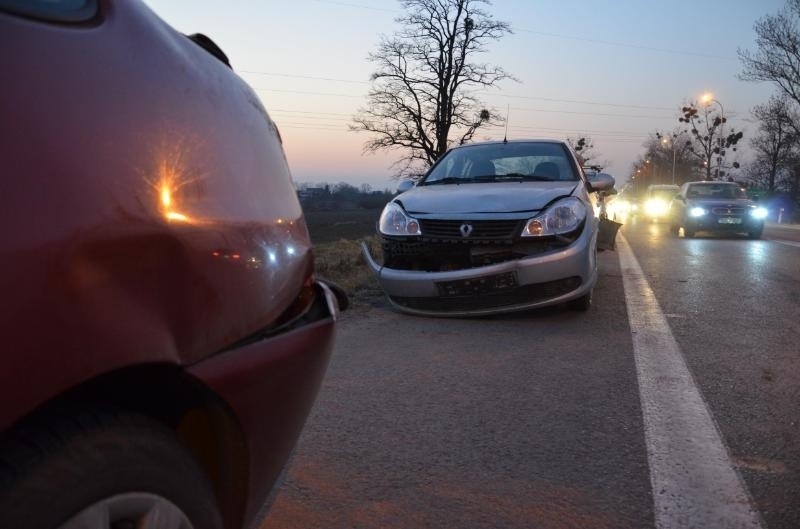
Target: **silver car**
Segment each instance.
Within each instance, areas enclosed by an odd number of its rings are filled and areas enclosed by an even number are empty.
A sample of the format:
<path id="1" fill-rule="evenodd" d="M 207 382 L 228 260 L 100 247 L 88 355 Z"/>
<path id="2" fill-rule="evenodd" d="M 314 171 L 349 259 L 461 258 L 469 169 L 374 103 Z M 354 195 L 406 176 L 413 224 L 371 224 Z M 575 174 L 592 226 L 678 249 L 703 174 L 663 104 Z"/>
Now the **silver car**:
<path id="1" fill-rule="evenodd" d="M 422 315 L 451 316 L 481 315 L 516 311 L 564 303 L 577 310 L 587 310 L 591 304 L 593 288 L 597 278 L 596 262 L 598 223 L 595 213 L 596 198 L 592 193 L 613 189 L 614 178 L 601 172 L 587 178 L 570 146 L 556 139 L 476 143 L 457 147 L 444 154 L 418 183 L 402 182 L 398 189 L 403 192 L 386 205 L 377 224 L 382 241 L 382 263 L 377 262 L 366 245 L 362 245 L 364 256 L 394 307 L 405 312 Z"/>

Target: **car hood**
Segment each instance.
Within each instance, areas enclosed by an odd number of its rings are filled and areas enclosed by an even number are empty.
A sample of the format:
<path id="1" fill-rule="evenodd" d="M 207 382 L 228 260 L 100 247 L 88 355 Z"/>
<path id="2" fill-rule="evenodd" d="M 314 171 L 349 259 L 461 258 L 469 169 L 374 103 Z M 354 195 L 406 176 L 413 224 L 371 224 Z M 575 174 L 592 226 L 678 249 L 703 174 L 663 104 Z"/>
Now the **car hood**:
<path id="1" fill-rule="evenodd" d="M 430 214 L 441 213 L 445 214 L 472 213 L 510 213 L 539 211 L 557 198 L 571 195 L 579 181 L 568 182 L 516 182 L 453 184 L 418 186 L 398 196 L 395 200 L 401 203 L 409 214 Z"/>

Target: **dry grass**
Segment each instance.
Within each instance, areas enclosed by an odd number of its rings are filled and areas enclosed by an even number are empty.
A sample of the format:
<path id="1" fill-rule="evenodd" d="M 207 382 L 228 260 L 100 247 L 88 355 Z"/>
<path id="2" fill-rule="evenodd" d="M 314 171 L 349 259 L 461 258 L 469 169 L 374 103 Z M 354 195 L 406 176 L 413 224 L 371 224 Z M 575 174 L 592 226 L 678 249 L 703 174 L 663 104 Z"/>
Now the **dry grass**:
<path id="1" fill-rule="evenodd" d="M 318 276 L 335 282 L 345 290 L 353 301 L 357 302 L 365 297 L 370 297 L 380 292 L 380 287 L 363 258 L 360 245 L 361 241 L 365 241 L 370 248 L 373 256 L 377 259 L 381 258 L 380 241 L 378 236 L 373 236 L 357 239 L 343 239 L 314 246 L 316 272 Z"/>
<path id="2" fill-rule="evenodd" d="M 381 213 L 381 209 L 368 209 L 366 210 L 309 211 L 305 213 L 305 218 L 312 241 L 316 245 L 320 245 L 339 241 L 343 239 L 352 240 L 367 238 L 376 233 L 376 223 Z"/>

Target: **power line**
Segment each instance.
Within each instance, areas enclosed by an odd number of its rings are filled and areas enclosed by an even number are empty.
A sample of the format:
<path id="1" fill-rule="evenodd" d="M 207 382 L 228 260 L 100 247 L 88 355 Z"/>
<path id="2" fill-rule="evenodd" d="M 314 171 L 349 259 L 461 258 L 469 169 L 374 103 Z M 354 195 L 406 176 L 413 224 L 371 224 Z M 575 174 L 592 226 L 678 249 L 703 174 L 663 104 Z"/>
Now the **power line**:
<path id="1" fill-rule="evenodd" d="M 547 37 L 578 41 L 611 46 L 642 50 L 652 52 L 691 56 L 702 58 L 717 59 L 733 61 L 738 61 L 738 59 L 733 57 L 686 50 L 681 50 L 666 48 L 662 48 L 637 44 L 582 37 L 578 36 L 539 31 L 512 26 L 514 31 L 528 33 Z M 377 7 L 333 0 L 312 0 L 316 2 L 340 6 L 398 13 L 398 10 L 386 8 L 377 8 Z"/>
<path id="2" fill-rule="evenodd" d="M 667 107 L 648 106 L 597 102 L 582 100 L 573 100 L 565 99 L 549 98 L 538 96 L 528 96 L 505 94 L 498 92 L 475 92 L 475 94 L 490 95 L 515 99 L 522 99 L 539 100 L 551 102 L 556 102 L 591 105 L 598 106 L 605 106 L 619 108 L 628 108 L 650 110 L 674 110 L 673 108 Z"/>
<path id="3" fill-rule="evenodd" d="M 527 112 L 550 113 L 576 115 L 585 115 L 605 117 L 622 118 L 651 119 L 672 119 L 674 116 L 639 115 L 586 112 L 563 110 L 553 110 L 536 108 L 520 107 L 509 107 L 512 110 Z M 323 115 L 330 115 L 351 117 L 351 114 L 307 111 L 302 111 L 287 109 L 274 109 L 269 109 L 270 113 L 280 112 L 306 114 Z"/>
<path id="4" fill-rule="evenodd" d="M 254 87 L 254 90 L 264 92 L 289 93 L 307 95 L 329 96 L 336 97 L 361 98 L 365 97 L 362 95 L 357 95 L 334 93 L 307 91 L 292 90 L 272 89 Z"/>
<path id="5" fill-rule="evenodd" d="M 379 11 L 390 12 L 399 12 L 395 9 L 386 8 L 382 8 L 360 4 L 356 4 L 352 3 L 336 1 L 332 0 L 312 0 L 319 3 L 332 4 L 342 6 L 373 10 Z"/>
<path id="6" fill-rule="evenodd" d="M 325 115 L 342 116 L 351 117 L 351 114 L 339 113 L 322 112 L 310 111 L 302 111 L 283 109 L 270 109 L 269 112 L 271 114 L 277 112 L 304 114 Z"/>
<path id="7" fill-rule="evenodd" d="M 258 71 L 250 70 L 238 70 L 238 72 L 256 75 L 290 78 L 296 78 L 314 80 L 330 81 L 347 83 L 362 84 L 369 84 L 369 81 L 361 81 L 344 79 L 312 76 L 305 75 Z"/>
<path id="8" fill-rule="evenodd" d="M 651 119 L 671 119 L 675 116 L 664 116 L 642 115 L 620 114 L 585 112 L 561 110 L 556 110 L 540 109 L 521 107 L 509 107 L 513 110 L 516 110 L 526 112 L 557 113 L 564 114 L 585 115 L 605 117 L 622 118 Z"/>
<path id="9" fill-rule="evenodd" d="M 304 114 L 302 115 L 293 115 L 295 114 L 283 115 L 281 112 L 276 115 L 270 112 L 274 118 L 281 119 L 308 119 L 320 121 L 326 121 L 330 122 L 339 123 L 349 122 L 350 120 L 346 118 L 342 117 L 336 117 L 316 116 Z"/>
<path id="10" fill-rule="evenodd" d="M 666 48 L 662 48 L 626 43 L 596 39 L 553 33 L 537 31 L 521 28 L 513 28 L 517 31 L 544 36 L 599 44 L 636 49 L 653 52 L 693 56 L 707 58 L 729 60 L 735 61 L 739 59 L 731 57 L 684 50 L 678 50 Z"/>
<path id="11" fill-rule="evenodd" d="M 476 94 L 487 95 L 491 95 L 515 99 L 525 99 L 576 104 L 581 104 L 597 106 L 604 106 L 618 108 L 628 108 L 650 110 L 673 110 L 672 108 L 651 106 L 633 105 L 599 102 L 583 100 L 573 100 L 567 99 L 549 98 L 538 96 L 525 96 L 508 94 L 483 92 L 475 92 Z M 309 91 L 263 88 L 253 87 L 257 91 L 283 93 L 291 93 L 307 95 L 314 95 L 338 97 L 361 98 L 366 97 L 363 95 L 358 95 Z"/>
<path id="12" fill-rule="evenodd" d="M 313 125 L 312 126 L 293 124 L 277 124 L 281 130 L 286 128 L 293 129 L 317 130 L 322 131 L 345 132 L 347 131 L 340 128 L 329 128 L 321 127 Z"/>

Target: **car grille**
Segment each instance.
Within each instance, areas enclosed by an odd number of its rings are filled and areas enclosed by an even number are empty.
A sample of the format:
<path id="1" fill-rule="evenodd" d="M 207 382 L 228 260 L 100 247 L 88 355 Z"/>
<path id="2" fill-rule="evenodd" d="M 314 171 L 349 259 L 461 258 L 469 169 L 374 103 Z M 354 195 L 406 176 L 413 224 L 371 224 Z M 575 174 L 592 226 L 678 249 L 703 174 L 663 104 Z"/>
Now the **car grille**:
<path id="1" fill-rule="evenodd" d="M 473 240 L 490 239 L 494 240 L 503 239 L 512 239 L 521 233 L 525 220 L 451 220 L 429 219 L 420 219 L 421 230 L 423 237 L 438 239 L 462 239 Z M 468 236 L 464 236 L 461 228 L 468 224 L 472 229 Z"/>
<path id="2" fill-rule="evenodd" d="M 471 296 L 445 297 L 406 297 L 392 296 L 392 300 L 399 305 L 413 309 L 444 313 L 451 312 L 462 312 L 514 306 L 554 298 L 569 293 L 580 287 L 582 282 L 580 277 L 575 276 L 559 280 L 541 283 L 520 286 L 512 290 Z"/>
<path id="3" fill-rule="evenodd" d="M 745 213 L 745 209 L 741 207 L 712 207 L 712 213 L 716 215 L 733 215 L 740 216 Z"/>
<path id="4" fill-rule="evenodd" d="M 429 271 L 433 272 L 465 269 L 505 262 L 530 256 L 543 254 L 567 246 L 574 239 L 567 239 L 560 241 L 549 238 L 524 241 L 500 240 L 445 239 L 435 240 L 426 239 L 416 240 L 408 240 L 384 238 L 382 247 L 385 266 L 396 269 Z"/>

